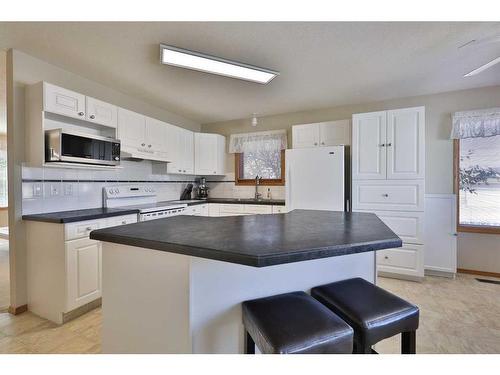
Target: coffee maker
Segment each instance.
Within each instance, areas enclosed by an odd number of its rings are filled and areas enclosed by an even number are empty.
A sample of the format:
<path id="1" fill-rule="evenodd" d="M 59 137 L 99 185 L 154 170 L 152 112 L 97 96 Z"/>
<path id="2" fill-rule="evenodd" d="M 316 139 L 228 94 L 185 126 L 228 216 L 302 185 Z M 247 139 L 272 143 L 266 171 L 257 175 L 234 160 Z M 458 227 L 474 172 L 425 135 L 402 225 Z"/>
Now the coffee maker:
<path id="1" fill-rule="evenodd" d="M 207 186 L 206 185 L 206 179 L 205 177 L 201 177 L 198 182 L 198 186 L 196 191 L 197 193 L 197 198 L 200 199 L 207 199 L 209 190 Z"/>

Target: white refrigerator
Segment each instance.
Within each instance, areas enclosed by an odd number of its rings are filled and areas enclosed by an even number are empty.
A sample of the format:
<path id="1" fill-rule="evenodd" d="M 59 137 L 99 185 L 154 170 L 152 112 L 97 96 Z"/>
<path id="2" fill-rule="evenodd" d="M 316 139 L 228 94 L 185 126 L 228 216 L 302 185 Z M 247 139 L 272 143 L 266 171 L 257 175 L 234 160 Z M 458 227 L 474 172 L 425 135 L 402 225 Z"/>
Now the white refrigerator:
<path id="1" fill-rule="evenodd" d="M 350 177 L 345 174 L 349 171 L 348 164 L 348 153 L 345 146 L 331 146 L 329 147 L 287 149 L 285 165 L 286 171 L 285 179 L 286 189 L 286 202 L 287 210 L 300 209 L 306 209 L 340 211 L 349 211 L 348 194 L 350 190 L 348 182 Z"/>

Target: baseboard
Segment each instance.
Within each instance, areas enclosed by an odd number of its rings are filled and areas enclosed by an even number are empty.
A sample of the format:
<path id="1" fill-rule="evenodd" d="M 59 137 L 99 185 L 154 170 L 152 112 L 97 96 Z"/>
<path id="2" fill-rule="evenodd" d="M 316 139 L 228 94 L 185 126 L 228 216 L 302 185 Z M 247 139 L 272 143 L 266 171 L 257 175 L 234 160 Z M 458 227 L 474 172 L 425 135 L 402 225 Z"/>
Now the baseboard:
<path id="1" fill-rule="evenodd" d="M 379 271 L 377 272 L 378 276 L 379 276 L 397 279 L 405 280 L 409 281 L 420 282 L 424 281 L 424 277 L 407 275 L 392 273 L 383 271 Z"/>
<path id="2" fill-rule="evenodd" d="M 500 273 L 483 271 L 473 270 L 458 268 L 457 271 L 459 273 L 475 275 L 486 276 L 500 278 Z"/>
<path id="3" fill-rule="evenodd" d="M 27 311 L 28 310 L 28 306 L 27 304 L 16 307 L 10 306 L 8 309 L 9 314 L 18 315 Z"/>
<path id="4" fill-rule="evenodd" d="M 62 319 L 64 324 L 90 311 L 102 305 L 102 298 L 98 298 L 98 299 L 81 306 L 69 312 L 65 313 L 63 313 L 63 317 Z"/>

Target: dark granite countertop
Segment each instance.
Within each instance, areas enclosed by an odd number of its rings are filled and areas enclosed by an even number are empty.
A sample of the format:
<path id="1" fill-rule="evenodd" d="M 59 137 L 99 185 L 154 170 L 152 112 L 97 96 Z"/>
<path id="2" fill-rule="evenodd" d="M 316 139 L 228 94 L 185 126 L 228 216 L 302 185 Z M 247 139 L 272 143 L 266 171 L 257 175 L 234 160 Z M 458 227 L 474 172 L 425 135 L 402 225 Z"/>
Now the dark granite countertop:
<path id="1" fill-rule="evenodd" d="M 402 246 L 402 240 L 384 224 L 374 213 L 350 213 L 327 211 L 303 210 L 295 210 L 286 214 L 219 217 L 180 216 L 91 231 L 90 238 L 103 241 L 152 249 L 258 267 L 262 267 L 294 262 L 358 253 Z"/>
<path id="2" fill-rule="evenodd" d="M 21 216 L 23 220 L 47 222 L 52 223 L 68 223 L 89 220 L 93 220 L 102 218 L 118 216 L 130 214 L 136 214 L 140 211 L 136 209 L 114 208 L 95 208 L 91 209 L 87 209 L 67 211 L 56 212 L 37 214 L 25 215 Z"/>

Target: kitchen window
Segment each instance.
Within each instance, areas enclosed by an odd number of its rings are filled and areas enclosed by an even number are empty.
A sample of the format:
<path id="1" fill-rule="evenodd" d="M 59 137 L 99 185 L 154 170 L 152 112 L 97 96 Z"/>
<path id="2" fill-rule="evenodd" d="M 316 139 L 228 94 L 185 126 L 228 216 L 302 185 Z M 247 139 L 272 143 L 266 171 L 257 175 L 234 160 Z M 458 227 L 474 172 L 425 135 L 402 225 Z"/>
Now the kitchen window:
<path id="1" fill-rule="evenodd" d="M 260 176 L 262 185 L 285 185 L 285 150 L 287 146 L 287 138 L 285 129 L 278 131 L 272 131 L 238 134 L 234 134 L 230 136 L 229 152 L 235 154 L 235 183 L 238 185 L 254 185 L 256 176 Z"/>
<path id="2" fill-rule="evenodd" d="M 457 230 L 461 232 L 488 233 L 500 233 L 500 111 L 496 122 L 492 115 L 478 121 L 478 116 L 470 115 L 458 127 L 454 117 L 454 147 L 455 191 L 457 195 Z M 488 110 L 487 114 L 496 114 L 495 110 Z M 484 115 L 482 110 L 480 114 Z"/>

